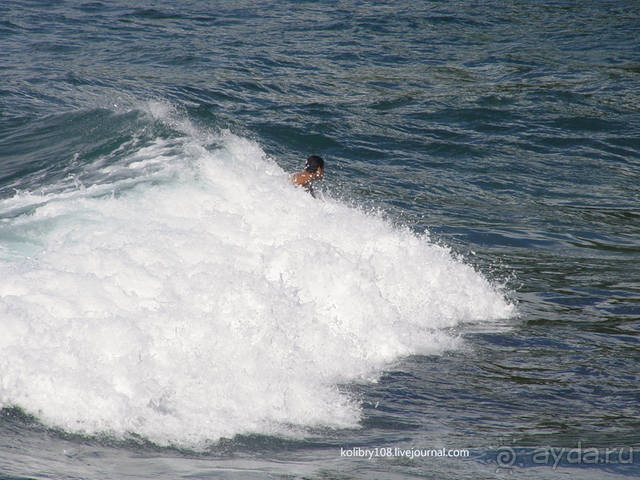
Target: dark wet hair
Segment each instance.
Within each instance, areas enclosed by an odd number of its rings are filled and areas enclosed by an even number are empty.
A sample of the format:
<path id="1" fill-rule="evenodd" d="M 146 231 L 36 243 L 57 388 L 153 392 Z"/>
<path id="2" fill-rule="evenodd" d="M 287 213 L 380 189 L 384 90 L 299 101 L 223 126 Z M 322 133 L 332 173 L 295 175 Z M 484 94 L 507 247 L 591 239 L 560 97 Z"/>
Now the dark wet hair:
<path id="1" fill-rule="evenodd" d="M 314 173 L 320 168 L 324 168 L 324 160 L 320 157 L 316 155 L 313 155 L 309 156 L 306 162 L 306 167 L 305 169 L 307 172 Z"/>

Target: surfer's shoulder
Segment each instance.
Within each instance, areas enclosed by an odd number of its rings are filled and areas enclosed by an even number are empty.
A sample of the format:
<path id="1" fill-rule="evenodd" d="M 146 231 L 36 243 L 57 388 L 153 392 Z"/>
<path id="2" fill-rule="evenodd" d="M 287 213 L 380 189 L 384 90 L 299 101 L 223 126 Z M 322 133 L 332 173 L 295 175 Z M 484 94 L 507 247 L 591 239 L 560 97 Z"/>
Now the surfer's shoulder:
<path id="1" fill-rule="evenodd" d="M 306 171 L 303 171 L 292 175 L 291 180 L 294 185 L 300 186 L 304 186 L 310 183 L 312 174 Z"/>

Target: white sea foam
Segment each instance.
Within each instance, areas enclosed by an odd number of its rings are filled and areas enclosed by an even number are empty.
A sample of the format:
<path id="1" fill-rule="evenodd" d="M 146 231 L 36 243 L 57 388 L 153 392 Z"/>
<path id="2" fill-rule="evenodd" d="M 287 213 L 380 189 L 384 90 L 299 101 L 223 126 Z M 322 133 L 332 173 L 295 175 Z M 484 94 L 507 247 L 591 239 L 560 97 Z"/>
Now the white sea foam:
<path id="1" fill-rule="evenodd" d="M 464 322 L 503 318 L 512 315 L 514 309 L 484 277 L 451 255 L 447 249 L 371 215 L 331 199 L 320 201 L 291 186 L 286 173 L 253 142 L 230 134 L 220 135 L 218 148 L 205 148 L 197 136 L 185 131 L 185 137 L 174 141 L 158 140 L 119 165 L 104 167 L 106 177 L 119 167 L 121 182 L 131 182 L 119 195 L 107 195 L 114 184 L 88 186 L 80 191 L 21 195 L 0 202 L 2 212 L 34 206 L 31 212 L 0 223 L 0 279 L 0 406 L 17 405 L 51 425 L 82 433 L 110 432 L 118 437 L 134 432 L 160 444 L 200 445 L 204 442 L 244 432 L 285 433 L 293 426 L 356 426 L 360 417 L 358 401 L 336 387 L 347 382 L 373 380 L 388 363 L 412 353 L 437 353 L 456 346 L 457 340 L 441 329 Z M 154 105 L 153 115 L 175 115 Z"/>

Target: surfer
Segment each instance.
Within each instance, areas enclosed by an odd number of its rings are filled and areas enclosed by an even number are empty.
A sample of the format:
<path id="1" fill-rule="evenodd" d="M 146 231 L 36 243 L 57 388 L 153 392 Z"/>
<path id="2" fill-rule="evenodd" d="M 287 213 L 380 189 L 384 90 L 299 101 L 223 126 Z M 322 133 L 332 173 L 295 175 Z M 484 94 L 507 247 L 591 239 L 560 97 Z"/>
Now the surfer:
<path id="1" fill-rule="evenodd" d="M 315 198 L 313 190 L 312 183 L 323 178 L 324 170 L 324 160 L 320 157 L 316 155 L 310 155 L 307 160 L 304 171 L 293 175 L 291 180 L 294 185 L 303 187 Z"/>

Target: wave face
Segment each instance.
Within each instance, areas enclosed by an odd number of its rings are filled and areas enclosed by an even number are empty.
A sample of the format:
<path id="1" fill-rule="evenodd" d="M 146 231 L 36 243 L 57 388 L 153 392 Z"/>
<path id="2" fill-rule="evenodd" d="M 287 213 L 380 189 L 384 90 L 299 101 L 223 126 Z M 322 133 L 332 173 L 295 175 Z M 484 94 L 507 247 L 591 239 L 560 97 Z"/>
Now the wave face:
<path id="1" fill-rule="evenodd" d="M 85 162 L 70 150 L 71 162 L 63 167 L 34 166 L 29 175 L 49 178 L 45 189 L 20 189 L 0 201 L 0 327 L 0 407 L 18 406 L 49 425 L 83 434 L 140 435 L 158 444 L 198 446 L 239 433 L 293 434 L 297 429 L 316 426 L 354 427 L 360 419 L 359 400 L 338 387 L 355 381 L 374 381 L 386 364 L 410 354 L 435 354 L 457 346 L 459 341 L 445 329 L 463 323 L 510 317 L 515 310 L 486 278 L 431 240 L 333 198 L 315 199 L 290 185 L 287 174 L 255 142 L 227 133 L 213 133 L 198 128 L 163 103 L 150 103 L 139 112 L 97 112 L 99 125 L 111 124 L 114 136 L 127 124 L 131 135 L 110 142 L 105 137 Z M 163 134 L 152 133 L 154 124 L 166 129 Z"/>

